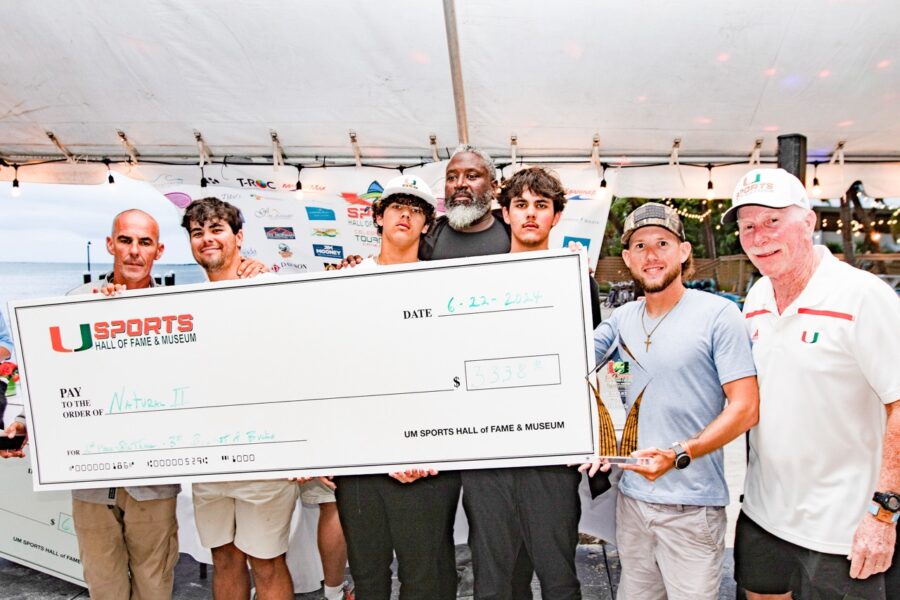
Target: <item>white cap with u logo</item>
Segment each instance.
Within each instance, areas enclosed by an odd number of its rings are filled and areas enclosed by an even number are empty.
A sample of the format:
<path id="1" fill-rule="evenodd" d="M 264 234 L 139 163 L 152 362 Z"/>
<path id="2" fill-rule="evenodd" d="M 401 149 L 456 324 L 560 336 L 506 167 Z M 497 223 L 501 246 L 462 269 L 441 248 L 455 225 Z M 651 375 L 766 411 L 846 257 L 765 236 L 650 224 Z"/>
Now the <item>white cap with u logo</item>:
<path id="1" fill-rule="evenodd" d="M 722 224 L 734 222 L 737 217 L 737 211 L 741 206 L 754 205 L 780 209 L 792 206 L 798 206 L 809 210 L 810 204 L 804 185 L 798 178 L 780 167 L 775 169 L 755 169 L 747 173 L 737 184 L 732 196 L 732 206 L 723 215 L 721 219 Z"/>

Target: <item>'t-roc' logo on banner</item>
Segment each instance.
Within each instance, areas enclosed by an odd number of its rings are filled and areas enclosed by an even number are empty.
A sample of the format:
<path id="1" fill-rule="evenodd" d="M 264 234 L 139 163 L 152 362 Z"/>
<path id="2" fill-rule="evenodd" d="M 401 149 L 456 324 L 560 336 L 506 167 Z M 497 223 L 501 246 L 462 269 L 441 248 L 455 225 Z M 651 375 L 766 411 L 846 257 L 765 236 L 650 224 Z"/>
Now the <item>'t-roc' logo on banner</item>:
<path id="1" fill-rule="evenodd" d="M 317 244 L 313 244 L 314 254 L 318 257 L 336 259 L 340 260 L 344 258 L 343 246 Z"/>
<path id="2" fill-rule="evenodd" d="M 274 181 L 267 181 L 256 179 L 257 180 L 246 178 L 236 178 L 236 180 L 242 187 L 253 187 L 261 189 L 278 189 Z"/>
<path id="3" fill-rule="evenodd" d="M 112 340 L 119 336 L 124 336 L 130 338 L 178 333 L 187 333 L 193 331 L 193 316 L 189 314 L 169 315 L 158 317 L 147 317 L 140 319 L 116 320 L 107 322 L 85 323 L 79 325 L 80 337 L 80 346 L 76 348 L 67 347 L 63 344 L 61 331 L 59 326 L 50 326 L 49 331 L 52 350 L 62 353 L 80 352 L 93 348 L 94 341 Z"/>
<path id="4" fill-rule="evenodd" d="M 305 207 L 307 215 L 309 221 L 331 221 L 336 220 L 335 211 L 331 209 L 312 206 Z"/>
<path id="5" fill-rule="evenodd" d="M 295 239 L 295 236 L 293 227 L 264 227 L 265 233 L 267 239 L 278 240 Z"/>

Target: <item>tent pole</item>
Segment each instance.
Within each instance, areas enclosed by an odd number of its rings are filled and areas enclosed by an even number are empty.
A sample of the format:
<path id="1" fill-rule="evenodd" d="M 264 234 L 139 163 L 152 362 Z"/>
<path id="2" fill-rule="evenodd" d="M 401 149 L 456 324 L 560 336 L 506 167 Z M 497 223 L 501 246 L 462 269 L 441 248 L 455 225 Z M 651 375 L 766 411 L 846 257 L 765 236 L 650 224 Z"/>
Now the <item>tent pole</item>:
<path id="1" fill-rule="evenodd" d="M 464 88 L 459 51 L 459 45 L 454 0 L 443 0 L 444 17 L 451 71 L 459 144 L 468 144 L 469 140 Z"/>

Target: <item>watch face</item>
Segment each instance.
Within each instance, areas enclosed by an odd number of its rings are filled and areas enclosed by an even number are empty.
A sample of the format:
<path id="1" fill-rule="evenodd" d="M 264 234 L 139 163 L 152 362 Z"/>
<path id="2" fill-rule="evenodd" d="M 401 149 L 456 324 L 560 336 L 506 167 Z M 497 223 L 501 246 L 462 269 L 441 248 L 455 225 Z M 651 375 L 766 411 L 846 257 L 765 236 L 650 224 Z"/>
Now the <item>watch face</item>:
<path id="1" fill-rule="evenodd" d="M 887 501 L 887 508 L 889 511 L 896 512 L 900 509 L 900 496 L 893 494 L 888 496 Z"/>
<path id="2" fill-rule="evenodd" d="M 691 461 L 690 457 L 686 454 L 681 454 L 676 457 L 675 466 L 678 469 L 684 469 L 689 465 Z"/>

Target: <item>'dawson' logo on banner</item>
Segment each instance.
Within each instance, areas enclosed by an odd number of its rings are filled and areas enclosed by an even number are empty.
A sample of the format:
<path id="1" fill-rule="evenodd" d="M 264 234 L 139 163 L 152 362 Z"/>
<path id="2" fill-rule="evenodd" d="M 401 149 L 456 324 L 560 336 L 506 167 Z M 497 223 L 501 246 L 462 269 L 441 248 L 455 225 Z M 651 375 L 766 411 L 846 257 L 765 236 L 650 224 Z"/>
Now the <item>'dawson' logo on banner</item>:
<path id="1" fill-rule="evenodd" d="M 78 347 L 67 347 L 63 342 L 60 326 L 53 326 L 49 327 L 51 346 L 54 351 L 62 353 L 80 352 L 94 348 L 96 340 L 98 349 L 108 348 L 108 344 L 101 343 L 122 336 L 126 338 L 147 338 L 153 335 L 163 337 L 157 338 L 156 343 L 181 343 L 187 340 L 175 339 L 176 334 L 190 333 L 193 329 L 193 316 L 189 314 L 146 317 L 141 319 L 116 320 L 107 322 L 83 323 L 79 325 L 80 341 Z M 133 345 L 151 345 L 147 342 Z M 126 345 L 119 343 L 120 347 Z"/>

